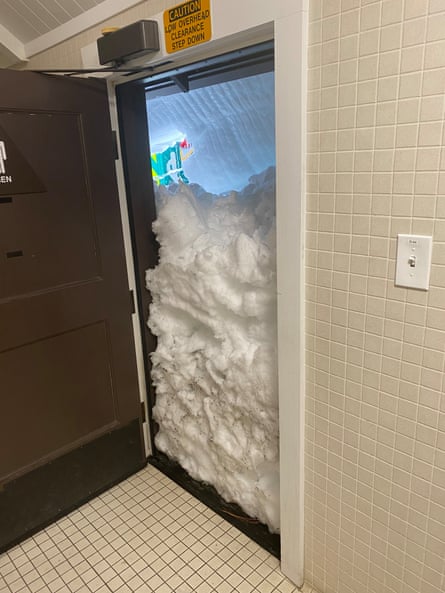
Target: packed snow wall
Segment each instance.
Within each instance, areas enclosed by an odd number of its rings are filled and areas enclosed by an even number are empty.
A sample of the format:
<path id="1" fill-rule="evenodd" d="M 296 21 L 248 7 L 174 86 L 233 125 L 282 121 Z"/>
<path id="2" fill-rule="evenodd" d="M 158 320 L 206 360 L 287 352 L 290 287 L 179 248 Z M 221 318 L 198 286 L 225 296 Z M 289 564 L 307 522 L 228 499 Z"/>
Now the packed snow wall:
<path id="1" fill-rule="evenodd" d="M 147 285 L 153 297 L 148 325 L 158 338 L 157 350 L 152 354 L 152 379 L 156 388 L 156 404 L 152 413 L 160 428 L 155 438 L 157 448 L 182 465 L 193 478 L 209 483 L 227 500 L 238 503 L 248 514 L 266 523 L 273 532 L 279 531 L 278 424 L 276 321 L 274 87 L 273 72 L 180 93 L 147 100 L 153 178 L 155 183 L 157 218 L 154 227 L 161 248 L 158 267 L 147 272 Z"/>
<path id="2" fill-rule="evenodd" d="M 191 145 L 195 153 L 184 162 L 184 172 L 188 179 L 203 186 L 207 191 L 217 194 L 243 189 L 252 175 L 260 173 L 270 166 L 275 166 L 275 148 L 274 75 L 272 71 L 263 74 L 196 89 L 186 93 L 176 93 L 147 100 L 151 152 L 157 152 L 185 138 Z"/>
<path id="3" fill-rule="evenodd" d="M 274 168 L 252 178 L 250 184 L 241 192 L 225 197 L 210 195 L 197 185 L 181 184 L 159 189 L 158 216 L 154 227 L 160 246 L 160 262 L 156 268 L 147 272 L 147 285 L 154 299 L 150 309 L 149 327 L 158 338 L 158 348 L 152 355 L 152 377 L 156 390 L 156 404 L 152 413 L 160 428 L 155 439 L 157 448 L 182 465 L 193 478 L 212 484 L 226 500 L 238 503 L 250 516 L 257 517 L 273 531 L 279 530 L 278 420 L 276 330 L 275 222 L 274 209 L 275 182 Z"/>

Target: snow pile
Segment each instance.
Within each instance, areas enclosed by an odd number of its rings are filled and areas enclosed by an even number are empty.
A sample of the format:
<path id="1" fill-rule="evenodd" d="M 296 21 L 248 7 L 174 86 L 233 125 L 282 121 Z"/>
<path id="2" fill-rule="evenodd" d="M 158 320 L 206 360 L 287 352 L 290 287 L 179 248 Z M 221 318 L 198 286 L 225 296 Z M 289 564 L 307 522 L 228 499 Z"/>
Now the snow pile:
<path id="1" fill-rule="evenodd" d="M 250 179 L 250 184 L 241 192 L 222 197 L 206 193 L 200 186 L 182 184 L 160 189 L 158 197 L 158 219 L 153 225 L 160 245 L 160 264 L 147 272 L 147 285 L 153 297 L 148 325 L 158 338 L 158 348 L 152 355 L 152 375 L 157 394 L 154 418 L 160 424 L 155 446 L 183 466 L 193 478 L 212 484 L 225 500 L 238 503 L 250 516 L 258 518 L 276 532 L 279 528 L 278 419 L 276 352 L 275 189 L 275 169 L 270 169 Z"/>

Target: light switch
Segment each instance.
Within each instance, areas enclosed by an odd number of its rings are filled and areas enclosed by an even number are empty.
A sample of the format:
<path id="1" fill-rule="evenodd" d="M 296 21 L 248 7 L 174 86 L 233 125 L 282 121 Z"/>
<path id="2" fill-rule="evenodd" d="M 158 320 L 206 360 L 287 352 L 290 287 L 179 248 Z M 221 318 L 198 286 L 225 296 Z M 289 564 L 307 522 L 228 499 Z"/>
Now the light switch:
<path id="1" fill-rule="evenodd" d="M 395 284 L 404 287 L 428 290 L 429 286 L 432 250 L 432 236 L 427 236 L 399 234 L 398 238 L 396 268 L 396 277 Z"/>

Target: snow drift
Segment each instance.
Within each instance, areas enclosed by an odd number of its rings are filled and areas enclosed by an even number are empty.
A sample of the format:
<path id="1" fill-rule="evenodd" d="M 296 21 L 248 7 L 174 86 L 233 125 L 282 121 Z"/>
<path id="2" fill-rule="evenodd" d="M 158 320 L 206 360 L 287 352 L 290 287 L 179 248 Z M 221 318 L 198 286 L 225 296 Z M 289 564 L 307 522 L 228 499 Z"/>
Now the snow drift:
<path id="1" fill-rule="evenodd" d="M 160 245 L 160 260 L 157 268 L 147 271 L 147 285 L 154 299 L 150 309 L 149 327 L 158 338 L 158 347 L 152 355 L 152 375 L 156 390 L 156 404 L 153 412 L 159 428 L 155 441 L 158 448 L 184 467 L 193 478 L 212 484 L 225 500 L 238 503 L 248 514 L 261 520 L 274 532 L 279 530 L 278 417 L 276 345 L 275 182 L 275 169 L 270 168 L 261 174 L 251 178 L 248 187 L 227 196 L 217 196 L 206 193 L 199 185 L 175 185 L 160 189 L 157 198 L 158 217 L 153 226 Z"/>

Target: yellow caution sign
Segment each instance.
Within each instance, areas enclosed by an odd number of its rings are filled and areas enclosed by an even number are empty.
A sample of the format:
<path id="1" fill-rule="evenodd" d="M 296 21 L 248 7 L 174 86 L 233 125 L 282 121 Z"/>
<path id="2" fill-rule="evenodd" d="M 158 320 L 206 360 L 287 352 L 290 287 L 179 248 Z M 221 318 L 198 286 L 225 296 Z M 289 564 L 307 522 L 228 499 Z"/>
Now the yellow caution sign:
<path id="1" fill-rule="evenodd" d="M 211 21 L 210 0 L 190 0 L 186 2 L 164 11 L 164 26 L 166 49 L 168 53 L 173 53 L 199 44 L 210 40 L 212 35 L 211 26 Z"/>

